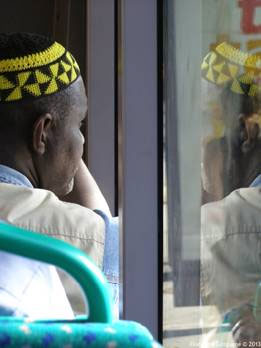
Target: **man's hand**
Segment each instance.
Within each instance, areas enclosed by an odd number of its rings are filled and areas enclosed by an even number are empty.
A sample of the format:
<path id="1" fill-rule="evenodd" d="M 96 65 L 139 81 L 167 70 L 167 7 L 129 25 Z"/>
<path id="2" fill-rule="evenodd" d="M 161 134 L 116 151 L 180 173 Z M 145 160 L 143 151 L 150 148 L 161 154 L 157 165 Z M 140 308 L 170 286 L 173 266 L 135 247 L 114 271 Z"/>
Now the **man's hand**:
<path id="1" fill-rule="evenodd" d="M 79 167 L 74 179 L 74 187 L 71 193 L 66 196 L 61 198 L 62 200 L 73 203 L 76 203 L 93 210 L 98 209 L 102 211 L 110 217 L 111 213 L 108 205 L 103 195 L 94 179 L 90 173 L 85 163 L 81 160 Z"/>
<path id="2" fill-rule="evenodd" d="M 252 309 L 248 306 L 249 307 L 245 307 L 243 312 L 238 321 L 233 325 L 232 332 L 233 338 L 236 343 L 238 347 L 248 348 L 249 347 L 261 347 L 261 324 L 257 322 L 255 318 L 252 313 Z"/>

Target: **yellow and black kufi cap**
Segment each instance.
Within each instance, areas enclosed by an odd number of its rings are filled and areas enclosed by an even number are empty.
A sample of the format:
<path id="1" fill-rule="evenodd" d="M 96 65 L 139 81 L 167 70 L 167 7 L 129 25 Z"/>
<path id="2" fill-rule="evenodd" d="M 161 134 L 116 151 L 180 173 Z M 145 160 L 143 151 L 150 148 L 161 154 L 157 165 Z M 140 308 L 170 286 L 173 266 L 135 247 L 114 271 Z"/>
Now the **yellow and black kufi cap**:
<path id="1" fill-rule="evenodd" d="M 201 68 L 203 77 L 208 81 L 222 87 L 229 85 L 232 92 L 243 95 L 253 97 L 261 94 L 261 57 L 257 55 L 253 55 L 243 52 L 226 42 L 223 42 L 212 51 L 207 54 L 202 63 Z"/>
<path id="2" fill-rule="evenodd" d="M 79 66 L 72 55 L 59 43 L 52 41 L 47 41 L 43 43 L 40 39 L 40 45 L 34 45 L 21 49 L 21 47 L 10 49 L 10 41 L 5 51 L 5 45 L 0 46 L 0 103 L 5 103 L 41 97 L 50 95 L 60 91 L 66 88 L 76 80 L 80 74 Z M 23 38 L 20 37 L 20 47 Z M 30 37 L 31 33 L 24 37 Z M 4 37 L 6 42 L 8 37 Z"/>

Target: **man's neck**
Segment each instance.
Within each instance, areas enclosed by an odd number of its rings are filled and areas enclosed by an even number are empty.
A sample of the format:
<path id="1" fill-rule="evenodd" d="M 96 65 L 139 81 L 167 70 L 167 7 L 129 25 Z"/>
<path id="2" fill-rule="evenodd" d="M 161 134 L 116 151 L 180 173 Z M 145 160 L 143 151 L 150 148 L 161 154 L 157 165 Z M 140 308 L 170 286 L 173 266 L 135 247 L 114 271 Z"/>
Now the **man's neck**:
<path id="1" fill-rule="evenodd" d="M 19 154 L 15 154 L 15 151 L 12 155 L 10 151 L 4 151 L 0 150 L 0 164 L 4 165 L 13 169 L 26 176 L 33 186 L 34 187 L 38 187 L 38 183 L 37 176 L 35 173 L 34 167 L 31 158 L 32 157 L 28 154 L 23 154 L 20 152 Z"/>

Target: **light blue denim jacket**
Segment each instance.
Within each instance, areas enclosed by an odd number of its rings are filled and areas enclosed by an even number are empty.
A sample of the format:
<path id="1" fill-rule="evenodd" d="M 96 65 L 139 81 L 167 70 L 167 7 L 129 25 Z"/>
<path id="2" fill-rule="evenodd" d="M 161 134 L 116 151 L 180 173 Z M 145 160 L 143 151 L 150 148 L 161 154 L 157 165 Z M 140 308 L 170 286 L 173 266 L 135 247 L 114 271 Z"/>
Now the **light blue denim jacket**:
<path id="1" fill-rule="evenodd" d="M 261 186 L 261 175 L 258 175 L 251 184 L 250 187 L 257 187 Z"/>
<path id="2" fill-rule="evenodd" d="M 94 211 L 103 218 L 105 222 L 105 243 L 103 265 L 103 271 L 106 277 L 112 288 L 112 292 L 115 306 L 115 315 L 118 316 L 119 310 L 119 225 L 117 217 L 112 218 L 107 216 L 105 213 L 99 210 Z M 28 178 L 19 172 L 9 167 L 0 164 L 0 182 L 32 188 L 33 187 Z"/>

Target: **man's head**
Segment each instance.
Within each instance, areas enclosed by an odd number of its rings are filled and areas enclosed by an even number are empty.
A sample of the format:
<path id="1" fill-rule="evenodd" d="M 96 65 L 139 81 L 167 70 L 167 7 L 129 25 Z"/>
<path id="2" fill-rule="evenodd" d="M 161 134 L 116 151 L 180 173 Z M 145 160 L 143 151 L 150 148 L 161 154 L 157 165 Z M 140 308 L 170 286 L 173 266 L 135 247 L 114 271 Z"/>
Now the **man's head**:
<path id="1" fill-rule="evenodd" d="M 202 74 L 205 81 L 209 87 L 206 94 L 210 94 L 213 88 L 216 92 L 216 97 L 215 102 L 218 107 L 219 112 L 219 116 L 223 124 L 223 133 L 222 137 L 214 137 L 205 145 L 205 152 L 209 151 L 208 162 L 204 163 L 205 168 L 211 168 L 219 158 L 219 171 L 215 168 L 215 173 L 218 173 L 218 179 L 221 192 L 226 195 L 236 188 L 249 186 L 256 176 L 261 173 L 261 108 L 260 59 L 258 56 L 245 53 L 237 49 L 226 43 L 222 43 L 207 55 L 204 59 L 202 65 Z"/>
<path id="2" fill-rule="evenodd" d="M 84 86 L 82 81 L 77 63 L 68 51 L 63 47 L 52 40 L 38 35 L 25 33 L 0 34 L 0 163 L 8 165 L 20 171 L 26 175 L 35 187 L 51 190 L 58 195 L 65 195 L 72 189 L 74 177 L 82 155 L 84 139 L 80 129 L 81 123 L 86 116 L 87 108 L 87 103 Z"/>
<path id="3" fill-rule="evenodd" d="M 243 140 L 237 144 L 241 147 L 242 152 L 246 153 L 254 147 L 253 140 L 256 140 L 256 135 L 257 127 L 260 126 L 257 115 L 260 115 L 261 120 L 261 83 L 260 56 L 246 53 L 236 48 L 225 42 L 224 42 L 207 54 L 202 63 L 202 75 L 208 83 L 216 88 L 218 97 L 216 102 L 220 104 L 224 126 L 224 130 L 230 134 L 231 130 L 236 129 L 238 133 L 238 140 Z M 254 125 L 255 122 L 255 127 L 249 127 Z"/>

